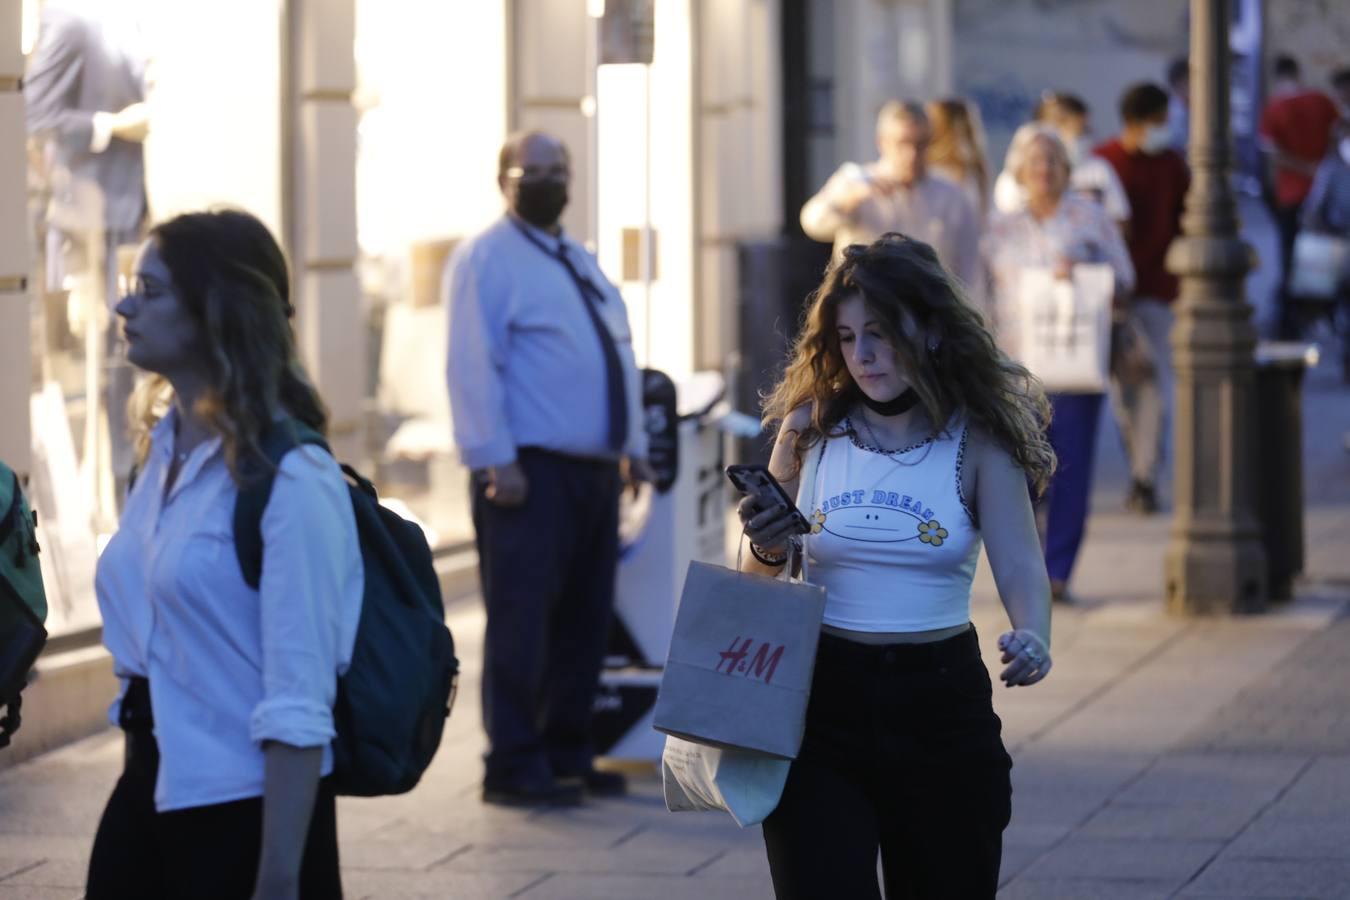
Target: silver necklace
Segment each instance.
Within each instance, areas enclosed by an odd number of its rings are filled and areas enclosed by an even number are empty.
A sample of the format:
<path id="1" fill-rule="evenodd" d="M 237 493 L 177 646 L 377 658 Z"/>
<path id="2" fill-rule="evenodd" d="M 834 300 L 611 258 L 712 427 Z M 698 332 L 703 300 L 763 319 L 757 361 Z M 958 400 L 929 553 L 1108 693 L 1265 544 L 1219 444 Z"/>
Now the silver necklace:
<path id="1" fill-rule="evenodd" d="M 923 441 L 894 450 L 885 450 L 867 419 L 865 411 L 859 406 L 857 413 L 873 445 L 877 451 L 892 458 L 921 446 L 925 442 Z"/>

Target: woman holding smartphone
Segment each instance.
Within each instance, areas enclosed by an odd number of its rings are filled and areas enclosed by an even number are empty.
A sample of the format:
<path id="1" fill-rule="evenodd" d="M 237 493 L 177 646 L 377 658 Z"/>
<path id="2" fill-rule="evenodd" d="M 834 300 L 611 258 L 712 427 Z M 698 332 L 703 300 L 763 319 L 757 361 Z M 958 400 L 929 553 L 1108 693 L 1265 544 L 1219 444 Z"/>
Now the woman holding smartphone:
<path id="1" fill-rule="evenodd" d="M 814 472 L 813 489 L 798 501 L 812 532 L 798 539 L 789 511 L 751 495 L 737 509 L 752 544 L 748 570 L 776 575 L 788 559 L 788 541 L 802 540 L 807 578 L 827 588 L 827 603 L 802 748 L 792 766 L 779 806 L 762 827 L 778 900 L 832 896 L 881 900 L 875 865 L 880 850 L 887 898 L 995 897 L 1003 835 L 1011 814 L 1010 766 L 991 701 L 991 684 L 969 616 L 971 583 L 983 543 L 1012 626 L 998 641 L 1006 667 L 999 676 L 1008 687 L 1035 684 L 1050 671 L 1050 589 L 1035 527 L 1031 493 L 1045 489 L 1055 464 L 1046 436 L 1049 406 L 1035 379 L 1005 356 L 929 245 L 890 233 L 870 245 L 848 246 L 815 295 L 783 378 L 766 403 L 766 420 L 780 423 L 769 469 L 793 496 L 803 470 Z"/>
<path id="2" fill-rule="evenodd" d="M 336 461 L 317 447 L 299 446 L 282 457 L 261 523 L 264 551 L 259 589 L 246 584 L 234 546 L 233 515 L 240 484 L 269 463 L 260 446 L 266 432 L 299 421 L 322 433 L 328 416 L 296 356 L 285 258 L 265 226 L 246 212 L 223 211 L 182 215 L 156 227 L 138 253 L 133 291 L 119 302 L 131 363 L 150 375 L 134 399 L 140 467 L 116 533 L 99 560 L 95 587 L 104 622 L 103 635 L 123 687 L 110 716 L 126 733 L 125 768 L 105 808 L 90 857 L 87 900 L 340 900 L 334 791 L 328 782 L 337 678 L 350 662 L 362 600 L 363 570 L 350 495 Z"/>

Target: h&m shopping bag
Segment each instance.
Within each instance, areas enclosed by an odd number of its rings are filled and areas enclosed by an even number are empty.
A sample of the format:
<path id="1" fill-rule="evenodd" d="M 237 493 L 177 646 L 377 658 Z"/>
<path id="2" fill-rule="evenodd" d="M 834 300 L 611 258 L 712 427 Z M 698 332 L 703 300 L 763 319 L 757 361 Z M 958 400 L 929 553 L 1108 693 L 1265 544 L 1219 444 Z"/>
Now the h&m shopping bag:
<path id="1" fill-rule="evenodd" d="M 794 758 L 800 746 L 825 600 L 825 588 L 739 572 L 704 563 L 690 563 L 654 714 L 654 728 L 667 734 L 708 745 L 748 750 L 784 759 Z"/>
<path id="2" fill-rule="evenodd" d="M 1018 288 L 1021 362 L 1042 381 L 1046 391 L 1052 393 L 1100 393 L 1107 389 L 1109 381 L 1111 312 L 1115 276 L 1107 264 L 1080 264 L 1073 266 L 1070 280 L 1056 278 L 1051 268 L 1029 267 L 1022 270 Z"/>
<path id="3" fill-rule="evenodd" d="M 726 810 L 741 827 L 759 824 L 777 807 L 792 763 L 787 759 L 752 750 L 743 750 L 698 743 L 668 734 L 662 756 L 663 793 L 668 811 Z M 798 505 L 810 508 L 823 446 L 822 442 L 804 457 L 798 485 Z M 811 664 L 806 668 L 804 684 L 809 688 L 820 619 L 823 614 L 824 593 L 802 594 L 811 613 L 803 615 L 803 622 L 814 621 L 814 626 L 803 624 L 804 633 L 814 630 L 815 637 L 803 637 L 804 644 L 811 647 Z M 772 661 L 776 648 L 765 653 L 763 669 L 769 683 L 778 672 Z M 794 558 L 790 558 L 777 580 L 781 584 L 791 583 Z M 804 705 L 801 724 L 793 752 L 799 747 L 804 723 Z M 802 558 L 802 581 L 807 578 L 805 554 Z M 756 668 L 753 657 L 746 669 Z M 684 602 L 689 602 L 688 582 Z M 771 676 L 768 670 L 772 663 L 775 667 Z"/>

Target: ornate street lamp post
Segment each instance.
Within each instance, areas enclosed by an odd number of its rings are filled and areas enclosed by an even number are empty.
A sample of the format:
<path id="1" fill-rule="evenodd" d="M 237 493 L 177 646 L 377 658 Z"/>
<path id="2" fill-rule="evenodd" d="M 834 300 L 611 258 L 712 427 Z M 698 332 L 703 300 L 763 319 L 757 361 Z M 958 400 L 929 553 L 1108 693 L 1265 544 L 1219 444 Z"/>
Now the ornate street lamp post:
<path id="1" fill-rule="evenodd" d="M 1168 610 L 1188 614 L 1257 612 L 1264 608 L 1266 597 L 1266 560 L 1253 507 L 1253 457 L 1249 433 L 1252 424 L 1255 332 L 1244 296 L 1244 277 L 1251 267 L 1251 249 L 1239 239 L 1236 209 L 1229 178 L 1232 160 L 1229 60 L 1230 8 L 1229 0 L 1191 0 L 1191 95 L 1190 158 L 1194 173 L 1183 216 L 1184 236 L 1174 243 L 1168 255 L 1168 268 L 1182 278 L 1178 316 L 1171 339 L 1176 365 L 1174 523 L 1165 566 Z"/>

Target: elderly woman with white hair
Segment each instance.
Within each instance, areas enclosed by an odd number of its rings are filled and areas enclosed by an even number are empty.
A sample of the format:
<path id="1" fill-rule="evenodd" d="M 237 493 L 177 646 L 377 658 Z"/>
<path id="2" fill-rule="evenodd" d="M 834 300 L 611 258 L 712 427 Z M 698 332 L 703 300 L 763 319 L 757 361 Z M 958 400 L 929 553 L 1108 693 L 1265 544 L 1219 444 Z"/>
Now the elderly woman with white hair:
<path id="1" fill-rule="evenodd" d="M 982 248 L 994 280 L 993 314 L 1000 344 L 1012 358 L 1020 357 L 1017 290 L 1023 268 L 1048 267 L 1067 278 L 1075 263 L 1109 263 L 1115 274 L 1117 296 L 1127 296 L 1134 286 L 1134 269 L 1118 228 L 1100 204 L 1068 191 L 1071 167 L 1068 152 L 1055 130 L 1036 126 L 1021 134 L 1014 174 L 1026 197 L 1023 209 L 993 215 Z M 1055 601 L 1068 602 L 1067 585 L 1085 532 L 1097 429 L 1103 395 L 1099 393 L 1050 394 L 1054 414 L 1048 437 L 1060 464 L 1043 503 L 1046 564 Z"/>

